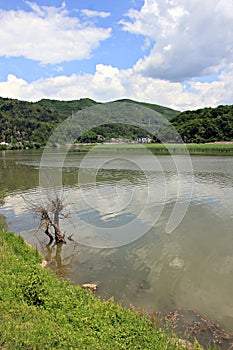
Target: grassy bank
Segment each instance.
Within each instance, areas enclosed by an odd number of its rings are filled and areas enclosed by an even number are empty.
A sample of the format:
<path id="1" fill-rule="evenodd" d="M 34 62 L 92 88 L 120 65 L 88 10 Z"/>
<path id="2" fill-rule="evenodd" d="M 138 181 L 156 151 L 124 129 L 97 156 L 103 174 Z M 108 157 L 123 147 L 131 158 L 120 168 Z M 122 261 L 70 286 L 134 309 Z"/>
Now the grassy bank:
<path id="1" fill-rule="evenodd" d="M 233 144 L 216 143 L 210 144 L 196 144 L 192 143 L 188 144 L 159 144 L 155 143 L 149 144 L 135 144 L 129 143 L 119 144 L 100 144 L 96 145 L 92 144 L 87 144 L 83 145 L 81 144 L 77 145 L 72 148 L 73 151 L 84 152 L 88 152 L 97 145 L 100 151 L 113 151 L 115 152 L 120 151 L 143 152 L 145 146 L 147 148 L 154 154 L 160 155 L 173 154 L 186 154 L 188 149 L 189 154 L 194 155 L 233 155 Z"/>
<path id="2" fill-rule="evenodd" d="M 123 308 L 111 300 L 104 302 L 95 297 L 88 291 L 72 285 L 67 281 L 58 279 L 51 271 L 42 268 L 39 264 L 41 260 L 40 254 L 26 245 L 21 237 L 17 237 L 12 233 L 8 232 L 3 226 L 0 230 L 0 342 L 0 349 L 50 349 L 99 349 L 103 350 L 118 349 L 184 349 L 183 345 L 174 343 L 174 338 L 163 332 L 146 318 L 140 317 L 132 311 Z"/>
<path id="3" fill-rule="evenodd" d="M 183 154 L 187 152 L 188 151 L 190 155 L 233 155 L 233 144 L 207 144 L 209 143 L 204 144 L 198 143 L 200 144 L 191 143 L 189 144 L 149 144 L 146 146 L 152 153 L 157 154 L 165 154 L 169 153 L 174 154 Z"/>
<path id="4" fill-rule="evenodd" d="M 205 144 L 195 144 L 189 143 L 191 144 L 186 144 L 186 146 L 190 154 L 194 154 L 221 155 L 233 155 L 233 144 L 216 143 L 212 144 L 207 143 Z"/>

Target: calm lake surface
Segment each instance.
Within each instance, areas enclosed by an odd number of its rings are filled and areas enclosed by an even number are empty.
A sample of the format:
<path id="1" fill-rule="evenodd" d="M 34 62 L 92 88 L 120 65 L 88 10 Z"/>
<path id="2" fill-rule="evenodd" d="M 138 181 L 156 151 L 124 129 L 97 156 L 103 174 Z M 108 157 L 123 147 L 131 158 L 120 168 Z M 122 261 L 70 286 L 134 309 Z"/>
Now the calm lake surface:
<path id="1" fill-rule="evenodd" d="M 166 226 L 177 199 L 180 178 L 177 174 L 169 156 L 155 156 L 157 167 L 151 166 L 151 157 L 143 154 L 132 154 L 127 157 L 95 154 L 87 156 L 76 152 L 71 152 L 67 155 L 62 171 L 63 195 L 68 204 L 70 215 L 70 219 L 62 222 L 62 227 L 67 236 L 72 235 L 72 241 L 68 240 L 65 246 L 48 245 L 48 239 L 38 227 L 38 221 L 29 209 L 30 201 L 40 201 L 41 195 L 39 188 L 39 173 L 41 158 L 41 151 L 1 151 L 0 156 L 0 189 L 6 188 L 8 192 L 5 203 L 0 209 L 0 214 L 5 215 L 12 231 L 21 235 L 31 244 L 39 249 L 51 267 L 61 276 L 69 277 L 76 284 L 92 282 L 101 283 L 97 294 L 104 298 L 114 297 L 125 305 L 141 306 L 147 310 L 168 312 L 179 307 L 197 310 L 209 318 L 218 322 L 229 331 L 233 331 L 233 157 L 191 156 L 193 171 L 184 167 L 181 176 L 181 184 L 180 201 L 190 205 L 181 223 L 170 234 L 166 233 Z M 140 214 L 145 206 L 145 195 L 148 191 L 148 180 L 150 184 L 150 196 L 154 199 L 142 216 Z M 110 232 L 120 235 L 120 229 L 123 236 L 114 246 Z M 102 238 L 94 233 L 93 226 L 99 232 L 104 228 L 107 233 Z M 172 162 L 181 161 L 183 156 L 175 156 Z M 126 225 L 134 219 L 134 226 Z M 112 228 L 120 228 L 118 233 Z M 192 185 L 193 191 L 189 202 Z M 154 216 L 156 221 L 150 220 Z"/>

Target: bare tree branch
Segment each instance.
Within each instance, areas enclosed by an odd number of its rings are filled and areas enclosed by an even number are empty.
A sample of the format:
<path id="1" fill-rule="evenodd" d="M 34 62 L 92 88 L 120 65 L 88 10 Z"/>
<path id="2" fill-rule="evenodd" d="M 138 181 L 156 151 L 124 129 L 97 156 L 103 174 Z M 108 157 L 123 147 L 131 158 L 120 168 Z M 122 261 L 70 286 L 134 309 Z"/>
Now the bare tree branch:
<path id="1" fill-rule="evenodd" d="M 40 222 L 39 227 L 44 229 L 44 233 L 50 238 L 50 243 L 55 239 L 56 243 L 66 243 L 65 236 L 61 231 L 60 226 L 60 219 L 67 219 L 70 217 L 70 213 L 65 211 L 68 205 L 65 201 L 63 192 L 60 194 L 54 191 L 54 193 L 47 191 L 46 195 L 41 197 L 40 198 L 41 203 L 37 203 L 36 201 L 30 200 L 24 197 L 23 198 L 28 207 L 33 213 L 34 218 L 39 218 Z"/>

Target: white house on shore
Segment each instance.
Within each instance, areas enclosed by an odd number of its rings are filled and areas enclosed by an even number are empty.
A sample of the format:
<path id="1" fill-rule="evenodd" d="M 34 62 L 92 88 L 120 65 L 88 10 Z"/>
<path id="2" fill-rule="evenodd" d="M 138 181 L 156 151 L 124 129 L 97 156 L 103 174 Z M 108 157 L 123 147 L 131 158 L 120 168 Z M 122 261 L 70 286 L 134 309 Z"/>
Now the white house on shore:
<path id="1" fill-rule="evenodd" d="M 138 143 L 151 143 L 151 138 L 148 137 L 142 138 L 139 137 L 137 140 Z"/>

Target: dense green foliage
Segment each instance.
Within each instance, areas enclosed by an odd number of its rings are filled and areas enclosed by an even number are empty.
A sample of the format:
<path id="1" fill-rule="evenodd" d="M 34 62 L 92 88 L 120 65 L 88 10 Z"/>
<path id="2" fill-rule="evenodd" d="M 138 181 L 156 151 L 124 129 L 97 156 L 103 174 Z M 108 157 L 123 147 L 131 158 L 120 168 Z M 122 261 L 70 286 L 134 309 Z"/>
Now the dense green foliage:
<path id="1" fill-rule="evenodd" d="M 73 112 L 92 105 L 96 103 L 88 99 L 82 99 L 78 101 L 70 101 L 66 102 L 49 100 L 42 100 L 39 102 L 35 103 L 5 98 L 0 98 L 0 140 L 11 144 L 12 149 L 17 148 L 29 147 L 44 145 L 48 139 L 55 127 L 58 125 Z"/>
<path id="2" fill-rule="evenodd" d="M 12 148 L 18 148 L 29 147 L 44 145 L 55 128 L 57 126 L 67 118 L 78 111 L 97 104 L 95 101 L 88 99 L 83 99 L 71 101 L 61 101 L 44 99 L 35 103 L 5 98 L 0 98 L 0 142 L 10 143 Z M 145 133 L 138 129 L 129 125 L 119 124 L 116 125 L 112 124 L 111 126 L 107 125 L 98 128 L 89 134 L 82 137 L 81 142 L 96 142 L 99 134 L 108 139 L 115 137 L 122 137 L 131 139 L 135 139 Z M 129 100 L 122 100 L 121 102 L 127 102 L 136 103 L 147 107 L 151 109 L 162 113 L 168 118 L 174 117 L 178 112 L 168 108 L 156 105 L 139 103 Z M 0 145 L 1 150 L 7 148 L 5 145 Z"/>
<path id="3" fill-rule="evenodd" d="M 138 137 L 142 137 L 145 138 L 148 136 L 153 137 L 153 135 L 151 135 L 145 130 L 132 125 L 125 124 L 119 123 L 115 123 L 113 124 L 105 124 L 94 128 L 89 131 L 84 133 L 79 139 L 78 137 L 78 142 L 84 143 L 85 142 L 100 142 L 103 140 L 110 140 L 113 138 L 118 139 L 137 140 Z"/>
<path id="4" fill-rule="evenodd" d="M 35 103 L 5 98 L 0 98 L 0 142 L 10 143 L 10 147 L 14 149 L 21 148 L 39 147 L 45 144 L 55 128 L 70 116 L 83 109 L 99 104 L 91 99 L 83 99 L 71 101 L 61 101 L 44 99 Z M 229 141 L 233 140 L 233 106 L 220 106 L 216 108 L 207 108 L 191 111 L 179 112 L 162 106 L 124 99 L 117 102 L 139 105 L 160 113 L 170 121 L 175 127 L 185 142 L 190 143 L 199 143 L 219 141 Z M 124 139 L 135 140 L 140 137 L 154 136 L 143 129 L 130 125 L 130 120 L 129 116 L 123 123 L 114 124 L 104 123 L 107 119 L 103 116 L 103 125 L 97 127 L 87 131 L 82 135 L 76 138 L 78 142 L 88 143 L 99 142 L 113 138 L 120 138 Z M 154 120 L 150 121 L 152 126 L 156 124 L 163 140 L 170 142 L 177 142 L 177 136 L 168 125 L 159 126 L 159 117 L 155 113 Z M 140 125 L 144 125 L 142 114 L 144 110 L 138 110 L 138 116 Z M 69 133 L 75 141 L 75 134 L 77 130 L 73 130 L 69 125 L 70 129 Z M 0 149 L 5 149 L 8 147 L 3 144 Z M 145 124 L 148 129 L 148 119 Z M 64 140 L 57 140 L 57 142 L 64 142 Z M 154 137 L 154 142 L 159 141 Z"/>
<path id="5" fill-rule="evenodd" d="M 66 118 L 80 110 L 94 105 L 99 104 L 93 100 L 86 98 L 84 99 L 68 101 L 61 101 L 57 100 L 43 99 L 35 103 L 36 104 L 50 110 L 55 113 L 59 113 L 59 114 L 62 118 L 62 120 L 66 119 Z"/>
<path id="6" fill-rule="evenodd" d="M 13 233 L 9 233 L 0 223 L 0 345 L 1 349 L 36 349 L 41 350 L 50 349 L 75 349 L 79 350 L 86 349 L 99 349 L 103 350 L 116 349 L 134 350 L 139 349 L 183 349 L 182 345 L 175 345 L 176 340 L 160 330 L 147 319 L 141 317 L 132 311 L 122 307 L 111 300 L 104 302 L 93 296 L 90 292 L 79 287 L 71 285 L 69 281 L 60 280 L 50 271 L 39 266 L 41 259 L 39 253 L 26 245 L 21 237 L 16 237 Z"/>
<path id="7" fill-rule="evenodd" d="M 180 134 L 184 141 L 189 143 L 193 142 L 198 143 L 204 142 L 225 141 L 229 141 L 233 140 L 233 105 L 229 106 L 219 106 L 216 108 L 207 108 L 199 109 L 195 111 L 186 111 L 181 113 L 177 116 L 171 120 L 172 123 Z"/>
<path id="8" fill-rule="evenodd" d="M 55 124 L 60 122 L 61 118 L 57 114 L 53 114 L 51 110 L 44 108 L 29 102 L 20 101 L 8 99 L 4 99 L 0 98 L 0 117 L 1 139 L 6 142 L 14 144 L 18 142 L 33 142 L 44 143 L 48 137 L 53 128 Z"/>
<path id="9" fill-rule="evenodd" d="M 140 102 L 128 99 L 120 99 L 122 100 L 118 100 L 118 102 L 125 102 L 130 103 L 137 104 L 144 107 L 148 108 L 160 113 L 169 120 L 173 118 L 179 114 L 179 111 L 174 110 L 170 108 L 155 104 L 146 103 L 144 102 Z"/>

